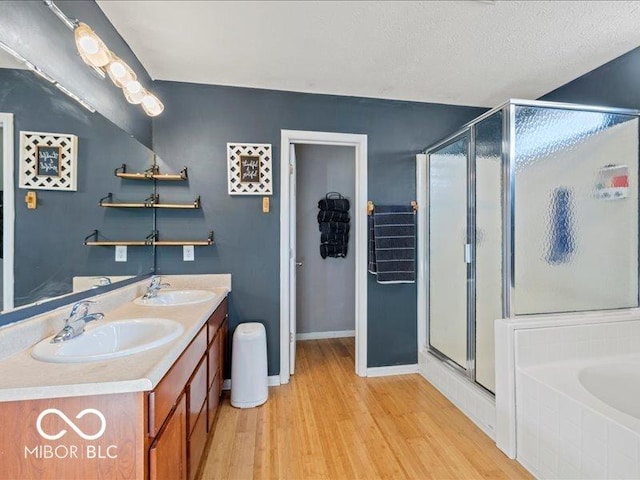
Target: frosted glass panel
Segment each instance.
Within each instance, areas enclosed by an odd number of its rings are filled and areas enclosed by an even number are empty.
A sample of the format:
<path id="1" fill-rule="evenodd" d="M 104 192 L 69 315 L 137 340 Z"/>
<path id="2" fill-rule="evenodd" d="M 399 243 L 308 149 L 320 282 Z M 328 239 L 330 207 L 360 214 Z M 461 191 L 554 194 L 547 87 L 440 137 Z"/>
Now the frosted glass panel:
<path id="1" fill-rule="evenodd" d="M 467 217 L 467 169 L 468 139 L 465 137 L 430 155 L 429 160 L 429 296 L 429 337 L 430 345 L 461 366 L 466 367 L 467 351 L 467 266 L 464 255 L 467 233 L 466 229 Z"/>
<path id="2" fill-rule="evenodd" d="M 528 314 L 637 307 L 638 300 L 638 119 L 631 116 L 534 107 L 517 106 L 515 112 L 515 131 L 514 298 L 514 314 Z"/>
<path id="3" fill-rule="evenodd" d="M 502 317 L 502 161 L 502 127 L 503 115 L 501 111 L 478 123 L 476 127 L 475 161 L 476 177 L 476 299 L 475 303 L 476 341 L 476 381 L 491 391 L 495 390 L 494 333 L 494 321 Z"/>

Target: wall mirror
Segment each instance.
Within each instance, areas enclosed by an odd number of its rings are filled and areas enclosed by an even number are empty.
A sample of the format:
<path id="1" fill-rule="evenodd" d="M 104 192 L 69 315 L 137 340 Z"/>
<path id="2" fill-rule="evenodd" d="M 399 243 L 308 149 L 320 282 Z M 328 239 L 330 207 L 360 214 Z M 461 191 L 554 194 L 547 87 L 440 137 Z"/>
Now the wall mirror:
<path id="1" fill-rule="evenodd" d="M 12 162 L 13 178 L 5 181 L 12 181 L 14 189 L 13 202 L 3 202 L 3 215 L 10 218 L 12 206 L 15 213 L 14 232 L 3 232 L 2 263 L 13 260 L 13 270 L 3 275 L 3 316 L 13 309 L 102 285 L 108 281 L 99 277 L 107 277 L 114 282 L 151 273 L 155 267 L 153 246 L 127 247 L 127 262 L 115 262 L 115 247 L 91 247 L 84 244 L 85 238 L 97 229 L 100 238 L 106 240 L 144 240 L 154 229 L 154 209 L 142 208 L 122 209 L 104 208 L 99 205 L 100 199 L 111 193 L 115 201 L 140 202 L 154 194 L 154 182 L 122 179 L 114 174 L 115 169 L 126 163 L 128 171 L 144 171 L 154 164 L 154 153 L 99 113 L 92 113 L 50 83 L 38 77 L 0 49 L 0 113 L 13 115 L 13 136 L 3 135 L 3 150 L 13 148 Z M 77 139 L 77 191 L 44 190 L 18 187 L 21 157 L 20 134 L 24 131 L 75 135 Z M 37 197 L 35 209 L 26 208 L 25 195 L 34 191 Z M 13 282 L 13 295 L 7 296 L 7 282 Z M 3 162 L 2 177 L 8 166 Z M 8 322 L 0 317 L 0 324 Z"/>

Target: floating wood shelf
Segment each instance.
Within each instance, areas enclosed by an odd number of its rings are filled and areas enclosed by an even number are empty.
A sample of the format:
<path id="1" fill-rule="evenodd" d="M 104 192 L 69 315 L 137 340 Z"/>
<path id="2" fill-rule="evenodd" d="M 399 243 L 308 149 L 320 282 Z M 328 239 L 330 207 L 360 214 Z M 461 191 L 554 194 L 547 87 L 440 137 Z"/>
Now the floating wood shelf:
<path id="1" fill-rule="evenodd" d="M 98 230 L 95 230 L 83 240 L 86 246 L 148 246 L 152 244 L 152 235 L 148 236 L 143 240 L 124 240 L 112 241 L 98 240 Z M 93 240 L 89 239 L 93 238 Z"/>
<path id="2" fill-rule="evenodd" d="M 91 234 L 85 237 L 84 244 L 88 246 L 182 246 L 186 245 L 201 246 L 208 246 L 214 244 L 213 231 L 210 231 L 206 240 L 159 240 L 159 231 L 154 231 L 143 240 L 137 240 L 131 241 L 127 240 L 107 241 L 98 240 L 98 230 L 94 230 Z"/>
<path id="3" fill-rule="evenodd" d="M 213 235 L 213 231 L 210 231 L 207 239 L 205 240 L 158 240 L 157 238 L 153 241 L 153 245 L 158 246 L 183 246 L 187 245 L 200 246 L 208 246 L 214 243 Z"/>
<path id="4" fill-rule="evenodd" d="M 137 180 L 149 180 L 172 181 L 183 181 L 188 179 L 188 171 L 186 166 L 178 173 L 160 173 L 159 166 L 155 165 L 143 172 L 127 172 L 126 168 L 126 164 L 122 164 L 122 166 L 115 169 L 114 173 L 117 177 L 126 179 Z"/>
<path id="5" fill-rule="evenodd" d="M 125 202 L 113 202 L 113 194 L 109 193 L 108 195 L 102 198 L 99 202 L 99 206 L 110 208 L 154 208 L 177 209 L 199 209 L 201 206 L 200 196 L 197 196 L 195 200 L 191 203 L 182 204 L 180 203 L 160 203 L 159 194 L 153 194 L 142 202 L 133 202 L 129 203 Z"/>

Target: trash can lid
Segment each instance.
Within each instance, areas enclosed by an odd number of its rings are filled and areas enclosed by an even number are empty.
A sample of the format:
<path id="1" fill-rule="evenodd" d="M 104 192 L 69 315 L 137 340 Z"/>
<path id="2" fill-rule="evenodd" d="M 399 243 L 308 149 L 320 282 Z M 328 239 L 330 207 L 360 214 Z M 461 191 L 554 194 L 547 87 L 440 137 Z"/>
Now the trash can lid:
<path id="1" fill-rule="evenodd" d="M 235 335 L 240 335 L 246 338 L 258 337 L 262 335 L 265 331 L 264 327 L 261 323 L 253 322 L 247 323 L 239 324 L 235 331 Z"/>

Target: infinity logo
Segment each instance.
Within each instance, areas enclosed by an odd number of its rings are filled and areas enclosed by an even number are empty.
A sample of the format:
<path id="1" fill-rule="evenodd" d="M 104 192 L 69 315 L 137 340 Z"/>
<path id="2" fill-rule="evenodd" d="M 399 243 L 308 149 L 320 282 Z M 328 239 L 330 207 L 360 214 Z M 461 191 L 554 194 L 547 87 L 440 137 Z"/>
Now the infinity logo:
<path id="1" fill-rule="evenodd" d="M 40 413 L 37 419 L 36 426 L 39 434 L 44 438 L 48 440 L 57 440 L 66 434 L 67 430 L 63 429 L 58 433 L 54 435 L 50 435 L 44 432 L 42 428 L 42 421 L 45 416 L 49 414 L 54 414 L 58 416 L 82 438 L 85 440 L 94 440 L 102 436 L 106 429 L 106 420 L 103 414 L 99 410 L 91 408 L 85 409 L 78 413 L 75 418 L 80 419 L 87 414 L 95 414 L 101 421 L 101 426 L 99 430 L 96 434 L 90 435 L 86 434 L 75 425 L 64 413 L 57 409 L 53 408 L 49 408 Z"/>

